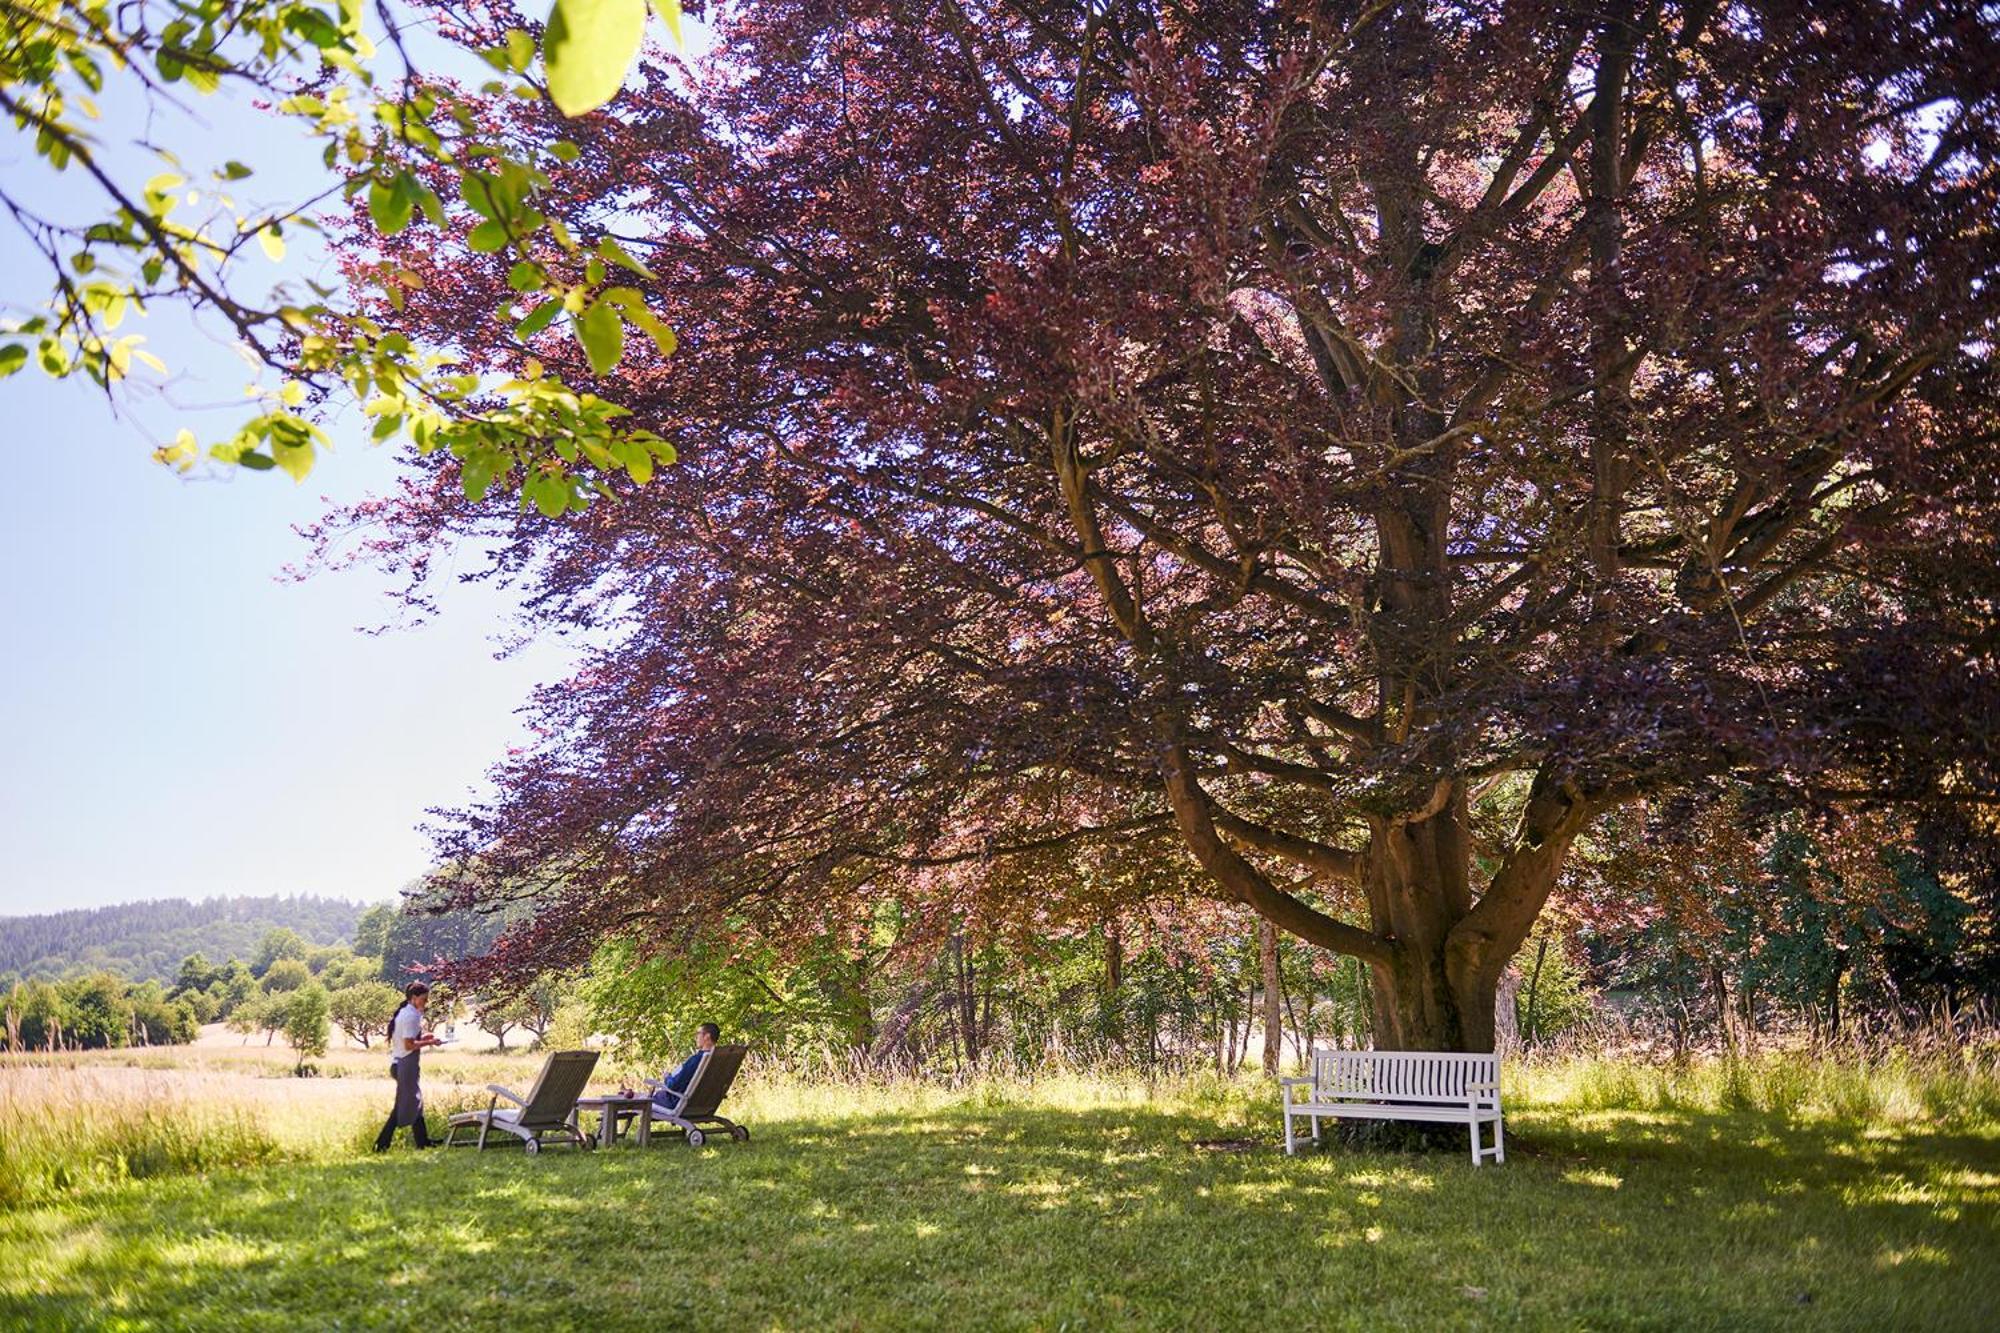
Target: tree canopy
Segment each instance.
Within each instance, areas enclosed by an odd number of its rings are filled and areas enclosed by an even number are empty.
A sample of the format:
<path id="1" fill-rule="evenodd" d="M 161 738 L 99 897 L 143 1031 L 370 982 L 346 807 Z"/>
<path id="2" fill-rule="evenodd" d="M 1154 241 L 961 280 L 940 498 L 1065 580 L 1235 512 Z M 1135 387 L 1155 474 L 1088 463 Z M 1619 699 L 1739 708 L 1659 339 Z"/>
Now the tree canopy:
<path id="1" fill-rule="evenodd" d="M 1241 4 L 761 3 L 709 8 L 717 49 L 685 85 L 650 71 L 598 117 L 564 126 L 535 103 L 491 104 L 492 136 L 527 154 L 562 133 L 579 152 L 551 169 L 550 215 L 647 255 L 638 287 L 681 332 L 672 364 L 621 366 L 610 392 L 681 455 L 651 486 L 560 525 L 468 504 L 457 459 L 414 459 L 404 492 L 324 529 L 362 523 L 419 600 L 437 551 L 475 536 L 539 626 L 589 629 L 606 647 L 533 703 L 541 742 L 498 765 L 499 796 L 444 830 L 459 902 L 536 904 L 473 974 L 573 963 L 611 933 L 665 939 L 731 911 L 777 935 L 861 935 L 878 898 L 1043 932 L 1161 892 L 1219 897 L 1370 966 L 1383 1045 L 1482 1048 L 1492 1043 L 1495 983 L 1532 928 L 1580 831 L 1607 811 L 1748 784 L 1772 805 L 1920 802 L 1961 809 L 1996 792 L 1994 613 L 2000 581 L 1995 365 L 2000 39 L 1976 3 Z M 507 265 L 393 239 L 382 253 L 421 274 L 392 326 L 506 374 L 529 352 L 565 378 L 591 372 L 573 344 L 485 339 Z"/>

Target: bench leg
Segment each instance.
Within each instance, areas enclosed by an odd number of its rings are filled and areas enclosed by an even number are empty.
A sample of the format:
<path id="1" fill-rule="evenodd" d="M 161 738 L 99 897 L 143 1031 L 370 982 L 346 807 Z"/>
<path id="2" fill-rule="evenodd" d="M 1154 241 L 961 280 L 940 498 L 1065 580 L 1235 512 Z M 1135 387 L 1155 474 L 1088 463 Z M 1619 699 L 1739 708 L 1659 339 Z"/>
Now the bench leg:
<path id="1" fill-rule="evenodd" d="M 1495 1142 L 1494 1153 L 1496 1162 L 1504 1164 L 1505 1159 L 1504 1144 L 1504 1119 L 1496 1115 L 1495 1126 Z"/>
<path id="2" fill-rule="evenodd" d="M 1321 1136 L 1320 1119 L 1316 1114 L 1310 1118 L 1311 1122 L 1311 1140 L 1317 1146 L 1321 1141 Z"/>
<path id="3" fill-rule="evenodd" d="M 1284 1113 L 1285 1135 L 1285 1150 L 1287 1155 L 1295 1155 L 1295 1143 L 1293 1117 L 1292 1112 L 1288 1105 Z"/>
<path id="4" fill-rule="evenodd" d="M 1477 1168 L 1481 1163 L 1481 1153 L 1479 1121 L 1476 1115 L 1469 1121 L 1469 1126 L 1471 1138 L 1471 1154 L 1473 1165 Z"/>

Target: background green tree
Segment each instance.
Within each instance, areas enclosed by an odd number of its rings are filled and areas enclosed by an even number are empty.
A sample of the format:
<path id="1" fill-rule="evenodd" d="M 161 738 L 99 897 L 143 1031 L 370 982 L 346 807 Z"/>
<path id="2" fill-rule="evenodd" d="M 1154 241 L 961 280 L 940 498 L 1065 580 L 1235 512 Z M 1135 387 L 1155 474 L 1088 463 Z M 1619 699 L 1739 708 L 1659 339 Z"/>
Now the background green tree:
<path id="1" fill-rule="evenodd" d="M 346 985 L 328 995 L 329 1014 L 334 1024 L 365 1049 L 373 1036 L 384 1032 L 401 999 L 400 993 L 394 988 L 374 979 L 366 979 Z"/>
<path id="2" fill-rule="evenodd" d="M 327 1047 L 327 1028 L 329 1016 L 329 1003 L 326 991 L 315 982 L 292 991 L 283 1001 L 282 1030 L 288 1043 L 298 1054 L 301 1061 L 325 1055 Z"/>

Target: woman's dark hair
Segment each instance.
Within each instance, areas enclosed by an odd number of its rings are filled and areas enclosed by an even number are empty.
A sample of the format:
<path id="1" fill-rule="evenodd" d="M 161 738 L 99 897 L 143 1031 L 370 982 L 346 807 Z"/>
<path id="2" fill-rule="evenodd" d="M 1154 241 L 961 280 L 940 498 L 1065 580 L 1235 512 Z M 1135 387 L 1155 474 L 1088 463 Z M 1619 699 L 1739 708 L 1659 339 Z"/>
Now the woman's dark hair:
<path id="1" fill-rule="evenodd" d="M 427 984 L 421 981 L 412 981 L 404 987 L 404 999 L 392 1016 L 391 1023 L 392 1029 L 395 1020 L 405 1008 L 410 1007 L 410 1000 L 419 994 L 428 994 L 430 989 Z"/>
<path id="2" fill-rule="evenodd" d="M 720 1032 L 719 1026 L 713 1022 L 705 1022 L 699 1025 L 698 1031 L 705 1033 L 713 1040 L 719 1042 Z"/>

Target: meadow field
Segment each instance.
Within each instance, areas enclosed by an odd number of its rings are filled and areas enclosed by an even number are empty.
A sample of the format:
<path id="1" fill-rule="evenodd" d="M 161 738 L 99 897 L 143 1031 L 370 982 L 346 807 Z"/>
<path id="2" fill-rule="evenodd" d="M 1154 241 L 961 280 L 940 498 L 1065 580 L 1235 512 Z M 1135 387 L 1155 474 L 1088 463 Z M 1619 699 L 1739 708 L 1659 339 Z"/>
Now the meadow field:
<path id="1" fill-rule="evenodd" d="M 1793 1055 L 1659 1067 L 1602 1058 L 1518 1064 L 1509 1071 L 1508 1163 L 1474 1169 L 1461 1152 L 1401 1153 L 1338 1146 L 1285 1158 L 1272 1093 L 1262 1081 L 1063 1074 L 1041 1079 L 854 1085 L 748 1072 L 731 1101 L 754 1140 L 693 1150 L 676 1139 L 594 1153 L 366 1151 L 388 1097 L 378 1054 L 336 1052 L 315 1079 L 294 1079 L 280 1050 L 216 1045 L 0 1062 L 0 1326 L 38 1329 L 611 1327 L 746 1328 L 1216 1328 L 1987 1328 L 2000 1297 L 2000 1080 L 1990 1059 L 1822 1060 Z M 434 1121 L 493 1081 L 525 1085 L 539 1057 L 456 1052 L 431 1058 L 426 1086 Z"/>

